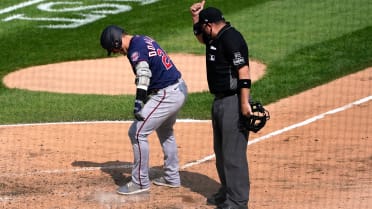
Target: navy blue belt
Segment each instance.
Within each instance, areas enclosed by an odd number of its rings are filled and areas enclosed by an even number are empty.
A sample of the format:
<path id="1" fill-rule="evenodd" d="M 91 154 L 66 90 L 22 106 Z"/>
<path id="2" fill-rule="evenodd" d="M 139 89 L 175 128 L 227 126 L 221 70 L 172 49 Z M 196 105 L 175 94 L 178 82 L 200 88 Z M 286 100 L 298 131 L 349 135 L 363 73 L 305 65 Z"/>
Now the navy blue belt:
<path id="1" fill-rule="evenodd" d="M 153 89 L 147 91 L 147 95 L 153 95 L 158 93 L 158 91 L 160 91 L 162 89 L 167 88 L 167 87 L 175 84 L 179 82 L 179 79 L 175 80 L 175 81 L 171 83 L 167 86 L 163 88 Z"/>

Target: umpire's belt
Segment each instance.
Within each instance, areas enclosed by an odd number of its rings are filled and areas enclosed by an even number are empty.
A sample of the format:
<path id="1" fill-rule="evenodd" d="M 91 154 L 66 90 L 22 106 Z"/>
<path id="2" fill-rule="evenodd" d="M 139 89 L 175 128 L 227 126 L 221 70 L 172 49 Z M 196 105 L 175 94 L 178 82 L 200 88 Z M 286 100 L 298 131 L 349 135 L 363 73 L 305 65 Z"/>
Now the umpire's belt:
<path id="1" fill-rule="evenodd" d="M 218 93 L 214 94 L 215 98 L 216 99 L 220 99 L 230 96 L 237 94 L 236 92 L 228 92 L 226 93 Z"/>

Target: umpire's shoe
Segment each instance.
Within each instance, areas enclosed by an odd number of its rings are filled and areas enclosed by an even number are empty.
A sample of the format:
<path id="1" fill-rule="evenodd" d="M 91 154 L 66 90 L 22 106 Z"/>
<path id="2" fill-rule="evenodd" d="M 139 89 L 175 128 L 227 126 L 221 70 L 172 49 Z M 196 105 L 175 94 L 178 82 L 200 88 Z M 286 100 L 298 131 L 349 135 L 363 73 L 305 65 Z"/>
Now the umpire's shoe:
<path id="1" fill-rule="evenodd" d="M 219 205 L 216 209 L 248 209 L 248 207 L 246 206 L 234 206 L 228 205 L 224 203 L 224 204 Z"/>
<path id="2" fill-rule="evenodd" d="M 211 205 L 215 205 L 218 206 L 224 203 L 226 199 L 226 194 L 223 192 L 220 191 L 214 194 L 210 197 L 207 198 L 207 204 Z"/>
<path id="3" fill-rule="evenodd" d="M 149 187 L 145 188 L 140 186 L 136 184 L 131 181 L 123 186 L 119 187 L 117 191 L 118 194 L 127 195 L 136 194 L 144 192 L 149 190 L 151 188 Z"/>

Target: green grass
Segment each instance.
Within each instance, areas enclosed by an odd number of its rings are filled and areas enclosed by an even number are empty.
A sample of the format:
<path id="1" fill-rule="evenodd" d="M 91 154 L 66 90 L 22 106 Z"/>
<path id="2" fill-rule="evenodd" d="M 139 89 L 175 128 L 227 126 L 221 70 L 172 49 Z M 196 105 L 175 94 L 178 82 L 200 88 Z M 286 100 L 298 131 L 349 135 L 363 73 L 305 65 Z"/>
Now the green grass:
<path id="1" fill-rule="evenodd" d="M 293 0 L 271 1 L 240 1 L 236 0 L 226 1 L 207 1 L 207 4 L 221 8 L 226 18 L 245 36 L 249 46 L 251 58 L 263 61 L 268 67 L 265 77 L 253 85 L 252 93 L 255 98 L 267 104 L 357 71 L 371 65 L 372 61 L 372 6 L 368 0 L 328 0 L 298 1 Z M 202 54 L 205 50 L 192 35 L 191 20 L 188 9 L 194 1 L 179 1 L 163 0 L 156 3 L 144 6 L 132 2 L 133 11 L 109 16 L 96 22 L 74 29 L 50 29 L 37 27 L 51 23 L 24 21 L 0 22 L 0 33 L 2 50 L 0 50 L 0 79 L 10 72 L 24 67 L 64 61 L 105 57 L 107 53 L 99 46 L 99 36 L 102 29 L 109 24 L 117 24 L 123 26 L 130 34 L 145 34 L 153 37 L 169 52 L 184 52 Z M 0 124 L 67 121 L 106 120 L 125 120 L 132 119 L 133 96 L 76 95 L 38 92 L 10 89 L 0 84 Z M 179 117 L 184 118 L 209 119 L 212 97 L 208 92 L 191 94 Z M 9 14 L 0 14 L 0 20 L 18 12 L 22 12 L 29 16 L 39 17 L 43 16 L 56 17 L 77 17 L 77 15 L 63 13 L 53 14 L 38 11 L 35 6 L 31 6 Z M 0 7 L 1 9 L 24 1 L 5 0 Z M 100 2 L 84 0 L 85 5 Z"/>
<path id="2" fill-rule="evenodd" d="M 265 103 L 270 103 L 282 98 L 286 97 L 327 82 L 365 68 L 372 65 L 372 27 L 368 27 L 344 35 L 335 39 L 313 45 L 299 50 L 278 61 L 271 64 L 268 69 L 270 76 L 265 77 L 254 84 L 253 96 L 259 99 Z"/>

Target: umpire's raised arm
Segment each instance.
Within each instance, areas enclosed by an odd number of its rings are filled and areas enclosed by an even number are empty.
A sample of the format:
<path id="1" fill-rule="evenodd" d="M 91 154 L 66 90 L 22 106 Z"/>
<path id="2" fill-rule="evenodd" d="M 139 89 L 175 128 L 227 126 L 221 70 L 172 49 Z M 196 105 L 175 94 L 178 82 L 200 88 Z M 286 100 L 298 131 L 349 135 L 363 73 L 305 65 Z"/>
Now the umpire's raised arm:
<path id="1" fill-rule="evenodd" d="M 205 0 L 202 1 L 197 3 L 195 3 L 190 7 L 190 11 L 192 16 L 193 26 L 193 30 L 194 34 L 200 43 L 204 43 L 202 35 L 202 25 L 199 21 L 199 15 L 200 11 L 204 8 Z"/>

